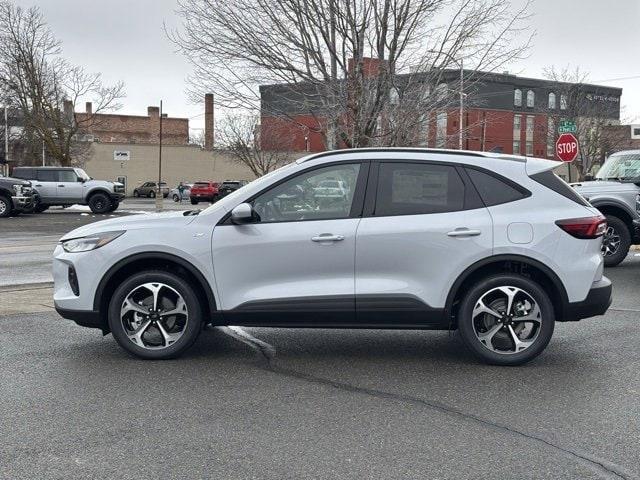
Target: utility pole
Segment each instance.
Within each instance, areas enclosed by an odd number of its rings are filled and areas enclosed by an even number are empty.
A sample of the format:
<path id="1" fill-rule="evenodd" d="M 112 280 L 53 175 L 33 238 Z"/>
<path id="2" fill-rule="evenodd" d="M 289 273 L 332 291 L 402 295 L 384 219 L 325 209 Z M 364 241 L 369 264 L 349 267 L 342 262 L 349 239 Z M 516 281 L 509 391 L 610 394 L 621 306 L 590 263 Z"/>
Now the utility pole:
<path id="1" fill-rule="evenodd" d="M 159 130 L 159 160 L 158 179 L 156 201 L 156 209 L 159 213 L 163 208 L 163 197 L 161 185 L 162 179 L 162 143 L 163 127 L 163 102 L 161 99 L 160 103 Z"/>
<path id="2" fill-rule="evenodd" d="M 464 101 L 464 75 L 463 60 L 461 57 L 460 62 L 460 81 L 459 104 L 459 150 L 463 150 L 463 123 Z"/>
<path id="3" fill-rule="evenodd" d="M 7 176 L 8 174 L 9 149 L 9 136 L 8 113 L 8 108 L 5 104 L 4 111 L 4 121 L 5 129 L 4 148 L 5 154 L 4 158 L 5 162 L 7 171 Z"/>
<path id="4" fill-rule="evenodd" d="M 42 165 L 44 168 L 46 160 L 45 146 L 45 142 L 43 138 L 42 143 Z"/>

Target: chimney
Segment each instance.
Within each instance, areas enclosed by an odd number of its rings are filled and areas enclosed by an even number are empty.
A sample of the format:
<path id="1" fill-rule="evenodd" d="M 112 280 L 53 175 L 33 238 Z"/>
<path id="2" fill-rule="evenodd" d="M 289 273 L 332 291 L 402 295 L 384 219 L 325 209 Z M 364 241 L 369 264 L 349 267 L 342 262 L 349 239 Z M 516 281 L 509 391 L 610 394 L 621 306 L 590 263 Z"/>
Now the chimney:
<path id="1" fill-rule="evenodd" d="M 209 93 L 210 94 L 205 94 L 205 132 L 204 130 L 205 139 L 204 137 L 205 144 L 204 148 L 208 150 L 212 150 L 214 145 L 214 113 L 213 94 Z"/>
<path id="2" fill-rule="evenodd" d="M 86 102 L 85 107 L 85 111 L 87 115 L 92 115 L 92 102 Z"/>
<path id="3" fill-rule="evenodd" d="M 149 106 L 148 109 L 148 116 L 152 118 L 159 118 L 160 113 L 159 111 L 159 107 L 151 106 Z"/>
<path id="4" fill-rule="evenodd" d="M 63 111 L 65 118 L 69 119 L 70 120 L 73 118 L 74 108 L 73 104 L 71 100 L 66 100 L 66 98 L 63 102 Z"/>

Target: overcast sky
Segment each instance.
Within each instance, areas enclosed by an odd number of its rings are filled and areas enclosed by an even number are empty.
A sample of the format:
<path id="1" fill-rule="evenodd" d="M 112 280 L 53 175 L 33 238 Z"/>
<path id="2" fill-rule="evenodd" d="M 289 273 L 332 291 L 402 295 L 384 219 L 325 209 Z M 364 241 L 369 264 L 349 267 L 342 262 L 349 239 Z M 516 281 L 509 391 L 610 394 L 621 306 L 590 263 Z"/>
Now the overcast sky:
<path id="1" fill-rule="evenodd" d="M 163 21 L 170 28 L 176 27 L 178 20 L 175 14 L 176 0 L 111 0 L 105 1 L 71 0 L 16 0 L 20 6 L 39 6 L 54 32 L 63 42 L 64 56 L 74 63 L 85 66 L 89 71 L 101 72 L 107 82 L 124 80 L 127 94 L 121 113 L 146 114 L 146 106 L 158 104 L 160 99 L 164 99 L 164 111 L 171 116 L 193 117 L 190 122 L 192 128 L 203 127 L 203 104 L 193 105 L 188 102 L 185 92 L 185 78 L 189 71 L 189 66 L 166 37 L 163 30 Z M 532 28 L 536 30 L 535 44 L 528 59 L 509 68 L 511 72 L 530 77 L 540 76 L 545 66 L 577 65 L 590 74 L 591 82 L 623 88 L 623 120 L 631 119 L 640 124 L 640 63 L 638 59 L 638 31 L 640 27 L 640 0 L 535 0 L 532 10 Z M 516 4 L 525 0 L 514 0 Z"/>

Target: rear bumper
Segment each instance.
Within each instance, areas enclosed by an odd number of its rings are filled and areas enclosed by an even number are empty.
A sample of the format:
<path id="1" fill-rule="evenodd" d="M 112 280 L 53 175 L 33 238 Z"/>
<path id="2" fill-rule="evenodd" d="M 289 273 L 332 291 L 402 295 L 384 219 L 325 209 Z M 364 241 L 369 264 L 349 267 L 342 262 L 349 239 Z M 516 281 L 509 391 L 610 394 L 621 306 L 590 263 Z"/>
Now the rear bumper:
<path id="1" fill-rule="evenodd" d="M 577 321 L 581 319 L 596 316 L 603 315 L 607 310 L 611 304 L 612 300 L 612 286 L 611 282 L 608 278 L 603 276 L 601 280 L 594 283 L 585 300 L 568 304 L 561 321 Z"/>

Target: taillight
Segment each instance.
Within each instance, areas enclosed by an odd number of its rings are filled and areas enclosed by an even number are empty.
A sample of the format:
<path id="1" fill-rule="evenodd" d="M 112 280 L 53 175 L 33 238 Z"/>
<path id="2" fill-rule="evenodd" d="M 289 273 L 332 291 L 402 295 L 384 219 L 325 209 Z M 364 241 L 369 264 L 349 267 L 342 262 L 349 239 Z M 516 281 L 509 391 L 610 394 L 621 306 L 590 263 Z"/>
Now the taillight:
<path id="1" fill-rule="evenodd" d="M 582 239 L 594 239 L 600 237 L 606 232 L 607 226 L 605 216 L 599 215 L 590 217 L 578 218 L 559 220 L 555 222 L 560 228 L 574 237 Z"/>

